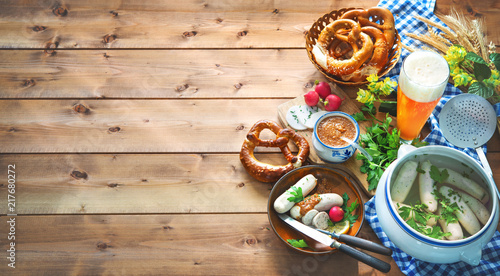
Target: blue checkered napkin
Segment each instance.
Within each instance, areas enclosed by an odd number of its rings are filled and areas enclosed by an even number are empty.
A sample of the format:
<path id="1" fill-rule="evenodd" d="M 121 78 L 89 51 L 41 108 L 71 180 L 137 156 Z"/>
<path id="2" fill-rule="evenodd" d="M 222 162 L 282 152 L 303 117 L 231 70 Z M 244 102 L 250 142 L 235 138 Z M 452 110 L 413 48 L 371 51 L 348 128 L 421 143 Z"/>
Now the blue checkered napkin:
<path id="1" fill-rule="evenodd" d="M 451 265 L 436 264 L 421 261 L 410 256 L 399 249 L 391 242 L 381 228 L 376 214 L 375 205 L 375 196 L 365 204 L 365 217 L 368 222 L 382 242 L 393 250 L 393 257 L 401 271 L 408 275 L 491 275 L 498 274 L 500 267 L 500 233 L 497 231 L 490 242 L 483 249 L 480 265 L 474 267 L 463 262 L 459 262 Z M 406 45 L 412 45 L 416 48 L 423 44 L 404 35 L 408 32 L 415 33 L 425 33 L 427 29 L 426 24 L 412 17 L 417 14 L 440 24 L 444 25 L 433 13 L 435 5 L 435 0 L 414 1 L 406 0 L 394 1 L 382 0 L 378 5 L 388 8 L 395 15 L 396 28 L 400 34 L 402 43 Z M 438 116 L 444 105 L 450 98 L 462 92 L 451 84 L 448 84 L 442 98 L 427 122 L 430 122 L 431 132 L 424 140 L 431 144 L 451 147 L 462 151 L 479 161 L 477 154 L 474 149 L 469 148 L 465 149 L 455 147 L 447 142 L 440 130 Z M 387 76 L 396 82 L 400 71 L 402 62 L 409 52 L 404 48 L 400 59 L 394 68 Z M 500 115 L 500 108 L 497 108 L 497 114 Z M 487 146 L 483 146 L 484 151 Z"/>
<path id="2" fill-rule="evenodd" d="M 406 275 L 455 275 L 459 276 L 472 275 L 499 275 L 500 261 L 500 234 L 497 230 L 492 239 L 482 250 L 482 257 L 479 266 L 472 266 L 462 261 L 452 264 L 438 264 L 425 262 L 412 257 L 405 253 L 394 245 L 383 231 L 380 225 L 375 208 L 375 196 L 365 204 L 365 218 L 384 245 L 394 250 L 392 256 L 400 270 Z"/>
<path id="3" fill-rule="evenodd" d="M 397 1 L 381 0 L 378 5 L 390 9 L 395 18 L 395 26 L 399 33 L 403 44 L 415 48 L 419 48 L 426 45 L 419 41 L 406 36 L 406 33 L 422 34 L 427 32 L 427 27 L 425 23 L 414 18 L 414 15 L 419 15 L 443 26 L 446 26 L 433 12 L 435 5 L 435 0 L 414 1 L 404 0 Z M 457 149 L 464 152 L 479 162 L 481 162 L 474 148 L 458 148 L 447 141 L 444 137 L 440 129 L 439 122 L 439 114 L 446 102 L 454 96 L 462 93 L 459 89 L 448 83 L 442 98 L 428 120 L 431 131 L 423 140 L 432 145 L 441 145 Z M 397 81 L 404 58 L 409 55 L 409 51 L 403 48 L 400 59 L 394 68 L 386 75 L 394 81 Z M 486 145 L 482 145 L 483 152 L 486 152 Z M 498 117 L 500 115 L 500 105 L 497 110 Z"/>

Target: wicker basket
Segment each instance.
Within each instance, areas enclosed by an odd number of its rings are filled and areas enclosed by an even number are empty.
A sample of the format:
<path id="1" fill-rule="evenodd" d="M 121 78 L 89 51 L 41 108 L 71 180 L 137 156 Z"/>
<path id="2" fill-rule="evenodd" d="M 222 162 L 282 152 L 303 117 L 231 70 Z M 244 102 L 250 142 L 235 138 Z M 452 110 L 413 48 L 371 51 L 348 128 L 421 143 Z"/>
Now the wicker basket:
<path id="1" fill-rule="evenodd" d="M 306 48 L 308 56 L 311 61 L 318 70 L 329 80 L 336 83 L 344 85 L 360 85 L 368 83 L 368 81 L 361 82 L 343 81 L 340 77 L 330 74 L 324 70 L 321 66 L 317 64 L 313 55 L 312 50 L 321 32 L 327 25 L 341 17 L 344 13 L 355 8 L 343 8 L 345 9 L 335 10 L 319 18 L 312 26 L 308 32 L 306 36 Z M 389 52 L 389 61 L 383 69 L 379 75 L 379 76 L 383 76 L 389 72 L 396 64 L 400 57 L 402 49 L 402 45 L 399 34 L 396 32 L 395 39 L 393 48 Z"/>

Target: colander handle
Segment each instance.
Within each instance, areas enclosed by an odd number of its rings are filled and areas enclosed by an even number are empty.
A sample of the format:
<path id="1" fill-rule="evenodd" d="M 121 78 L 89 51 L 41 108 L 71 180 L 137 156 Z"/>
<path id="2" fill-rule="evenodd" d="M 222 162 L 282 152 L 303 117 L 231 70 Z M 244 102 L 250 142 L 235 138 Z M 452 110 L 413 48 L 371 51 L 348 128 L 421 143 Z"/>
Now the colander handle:
<path id="1" fill-rule="evenodd" d="M 476 151 L 482 164 L 482 165 L 486 172 L 492 176 L 493 174 L 488 162 L 488 161 L 484 152 L 481 147 L 477 147 L 479 148 L 476 148 Z"/>

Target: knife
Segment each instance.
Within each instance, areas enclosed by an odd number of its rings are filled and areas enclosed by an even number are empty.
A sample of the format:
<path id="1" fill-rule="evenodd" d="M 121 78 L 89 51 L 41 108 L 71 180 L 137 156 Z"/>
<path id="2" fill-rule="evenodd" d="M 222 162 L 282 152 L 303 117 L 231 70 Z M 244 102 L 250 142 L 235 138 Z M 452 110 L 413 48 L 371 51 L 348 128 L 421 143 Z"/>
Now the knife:
<path id="1" fill-rule="evenodd" d="M 294 219 L 284 214 L 277 214 L 281 219 L 289 225 L 303 234 L 321 243 L 331 247 L 336 248 L 340 251 L 370 266 L 382 272 L 386 273 L 390 271 L 391 265 L 381 260 L 356 249 L 346 244 L 340 244 L 337 240 L 333 239 L 329 236 L 301 223 Z"/>
<path id="2" fill-rule="evenodd" d="M 319 229 L 315 229 L 318 231 L 331 236 L 339 241 L 349 245 L 364 249 L 376 253 L 384 255 L 391 256 L 392 254 L 392 249 L 374 242 L 354 236 L 343 234 L 338 235 L 337 233 Z"/>

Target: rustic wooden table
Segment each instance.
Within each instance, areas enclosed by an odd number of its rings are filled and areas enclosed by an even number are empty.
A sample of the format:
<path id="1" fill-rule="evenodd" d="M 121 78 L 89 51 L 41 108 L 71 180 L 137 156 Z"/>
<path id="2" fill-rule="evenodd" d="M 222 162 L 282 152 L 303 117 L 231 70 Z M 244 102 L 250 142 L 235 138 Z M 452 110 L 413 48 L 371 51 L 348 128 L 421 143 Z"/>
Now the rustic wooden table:
<path id="1" fill-rule="evenodd" d="M 305 34 L 314 21 L 326 12 L 345 7 L 346 1 L 236 1 L 232 0 L 180 1 L 29 1 L 0 1 L 0 246 L 1 250 L 0 274 L 74 274 L 78 275 L 165 274 L 205 275 L 210 274 L 307 275 L 372 275 L 381 273 L 340 253 L 322 257 L 310 257 L 293 252 L 283 245 L 270 228 L 266 212 L 267 199 L 272 185 L 256 181 L 245 172 L 239 161 L 240 147 L 249 128 L 260 119 L 278 120 L 276 107 L 307 92 L 315 80 L 325 80 L 308 59 L 305 49 Z M 458 11 L 486 18 L 487 34 L 494 43 L 500 45 L 500 14 L 494 1 L 462 1 L 457 7 Z M 500 138 L 497 132 L 488 144 L 488 156 L 496 182 L 500 183 Z M 260 150 L 260 157 L 277 163 L 282 157 L 276 150 Z M 379 241 L 366 222 L 359 236 Z M 359 7 L 376 6 L 377 0 L 357 0 L 348 4 Z M 453 0 L 438 0 L 436 10 L 447 13 Z M 12 241 L 15 242 L 15 269 L 8 267 Z M 15 197 L 9 197 L 9 174 L 15 176 Z M 402 274 L 390 257 L 378 256 L 393 265 L 390 275 Z M 356 88 L 342 87 L 351 99 L 355 99 Z"/>

